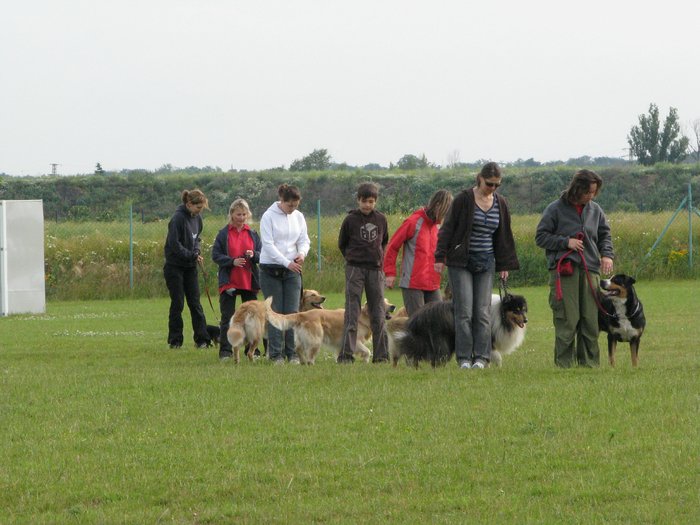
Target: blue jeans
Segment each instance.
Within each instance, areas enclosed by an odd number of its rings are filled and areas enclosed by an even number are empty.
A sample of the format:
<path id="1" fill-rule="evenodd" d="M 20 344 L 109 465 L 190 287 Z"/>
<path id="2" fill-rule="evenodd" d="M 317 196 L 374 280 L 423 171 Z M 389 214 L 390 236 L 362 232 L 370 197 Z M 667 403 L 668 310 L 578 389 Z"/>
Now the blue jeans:
<path id="1" fill-rule="evenodd" d="M 260 285 L 265 298 L 273 296 L 272 308 L 275 312 L 285 314 L 297 312 L 299 308 L 302 285 L 301 275 L 286 269 L 282 269 L 280 277 L 274 276 L 267 272 L 264 268 L 260 268 Z M 286 358 L 290 360 L 296 357 L 294 338 L 294 330 L 288 330 L 283 333 L 268 323 L 268 349 L 269 357 L 272 361 Z"/>
<path id="2" fill-rule="evenodd" d="M 448 274 L 453 296 L 453 307 L 455 322 L 455 349 L 457 362 L 481 360 L 487 363 L 490 362 L 491 350 L 490 308 L 494 274 L 494 262 L 488 270 L 480 273 L 472 273 L 465 268 L 455 267 L 448 267 Z"/>

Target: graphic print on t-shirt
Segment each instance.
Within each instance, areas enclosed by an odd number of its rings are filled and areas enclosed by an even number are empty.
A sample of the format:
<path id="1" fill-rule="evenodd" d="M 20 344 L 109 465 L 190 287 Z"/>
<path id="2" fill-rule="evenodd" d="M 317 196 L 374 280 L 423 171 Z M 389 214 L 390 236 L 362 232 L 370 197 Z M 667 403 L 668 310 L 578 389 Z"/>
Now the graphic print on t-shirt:
<path id="1" fill-rule="evenodd" d="M 361 232 L 361 237 L 364 241 L 368 242 L 372 242 L 377 239 L 378 235 L 378 229 L 376 225 L 372 224 L 365 224 L 361 227 L 360 234 Z"/>

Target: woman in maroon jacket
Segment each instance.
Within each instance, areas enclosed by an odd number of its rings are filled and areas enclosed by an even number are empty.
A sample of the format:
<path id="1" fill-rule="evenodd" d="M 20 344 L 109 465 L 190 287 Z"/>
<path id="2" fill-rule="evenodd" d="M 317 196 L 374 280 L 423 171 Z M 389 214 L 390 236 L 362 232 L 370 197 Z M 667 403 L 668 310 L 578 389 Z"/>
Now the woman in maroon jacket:
<path id="1" fill-rule="evenodd" d="M 401 266 L 401 274 L 398 284 L 401 289 L 404 305 L 409 316 L 426 303 L 441 300 L 440 290 L 441 274 L 435 271 L 435 262 L 434 253 L 437 246 L 438 226 L 444 218 L 452 202 L 452 195 L 449 191 L 442 189 L 433 194 L 427 206 L 416 211 L 404 221 L 391 238 L 385 253 L 384 266 L 386 286 L 390 288 L 394 286 L 397 274 L 396 269 L 396 261 L 399 250 L 403 247 Z"/>

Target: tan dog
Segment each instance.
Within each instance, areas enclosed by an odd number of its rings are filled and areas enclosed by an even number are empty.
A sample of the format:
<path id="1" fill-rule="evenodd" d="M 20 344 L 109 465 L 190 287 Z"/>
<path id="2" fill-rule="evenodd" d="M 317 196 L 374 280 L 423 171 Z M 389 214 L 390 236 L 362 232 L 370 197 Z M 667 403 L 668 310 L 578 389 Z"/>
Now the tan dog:
<path id="1" fill-rule="evenodd" d="M 405 307 L 401 307 L 396 312 L 391 319 L 386 322 L 386 327 L 388 339 L 388 352 L 394 367 L 397 366 L 399 358 L 399 353 L 396 346 L 397 340 L 404 336 L 406 328 L 409 318 Z"/>
<path id="2" fill-rule="evenodd" d="M 240 359 L 240 349 L 249 344 L 248 356 L 249 360 L 253 360 L 255 350 L 263 339 L 267 337 L 266 322 L 266 313 L 265 302 L 256 300 L 242 303 L 232 316 L 229 326 L 227 337 L 233 348 L 234 362 L 238 363 Z M 300 302 L 301 311 L 319 310 L 323 308 L 322 304 L 326 298 L 317 291 L 310 289 L 304 289 L 301 295 Z"/>
<path id="3" fill-rule="evenodd" d="M 265 302 L 267 309 L 267 317 L 270 324 L 280 330 L 294 329 L 296 352 L 301 364 L 314 364 L 316 357 L 323 343 L 333 347 L 337 356 L 341 350 L 344 324 L 345 309 L 325 310 L 314 310 L 291 314 L 279 314 L 273 311 L 271 307 L 272 298 L 268 298 Z M 371 328 L 367 305 L 365 304 L 361 310 L 358 322 L 355 356 L 368 363 L 371 353 L 364 343 L 371 334 Z M 385 310 L 388 319 L 396 307 L 385 300 Z"/>

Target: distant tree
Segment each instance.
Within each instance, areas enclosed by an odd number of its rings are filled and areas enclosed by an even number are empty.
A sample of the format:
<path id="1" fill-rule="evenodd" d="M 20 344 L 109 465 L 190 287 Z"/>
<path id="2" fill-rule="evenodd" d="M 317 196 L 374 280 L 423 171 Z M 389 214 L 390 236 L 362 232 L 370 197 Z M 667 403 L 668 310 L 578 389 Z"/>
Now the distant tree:
<path id="1" fill-rule="evenodd" d="M 104 175 L 105 173 L 105 172 L 100 163 L 98 162 L 96 165 L 94 173 L 96 175 Z"/>
<path id="2" fill-rule="evenodd" d="M 298 171 L 327 170 L 331 165 L 331 157 L 328 153 L 327 149 L 315 149 L 314 151 L 301 159 L 294 160 L 289 167 L 289 171 Z"/>
<path id="3" fill-rule="evenodd" d="M 700 119 L 695 119 L 691 124 L 691 129 L 693 134 L 692 138 L 692 142 L 690 145 L 690 149 L 694 158 L 695 158 L 696 162 L 700 162 Z"/>
<path id="4" fill-rule="evenodd" d="M 363 170 L 370 171 L 377 171 L 381 170 L 386 169 L 379 164 L 377 163 L 370 163 L 363 166 L 362 167 Z"/>
<path id="5" fill-rule="evenodd" d="M 524 159 L 518 159 L 510 165 L 517 167 L 536 167 L 541 166 L 541 163 L 535 160 L 535 159 L 531 157 L 531 158 L 523 160 Z"/>
<path id="6" fill-rule="evenodd" d="M 410 154 L 406 154 L 397 161 L 396 168 L 407 171 L 430 167 L 430 165 L 424 153 L 420 158 L 414 155 Z"/>
<path id="7" fill-rule="evenodd" d="M 627 138 L 632 154 L 641 165 L 653 165 L 659 162 L 666 162 L 677 163 L 682 161 L 686 156 L 689 144 L 689 139 L 681 134 L 678 113 L 676 108 L 671 107 L 661 130 L 660 131 L 659 109 L 653 102 L 649 107 L 648 115 L 639 115 L 639 125 L 633 126 Z"/>

